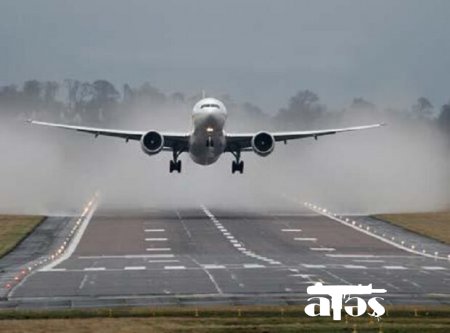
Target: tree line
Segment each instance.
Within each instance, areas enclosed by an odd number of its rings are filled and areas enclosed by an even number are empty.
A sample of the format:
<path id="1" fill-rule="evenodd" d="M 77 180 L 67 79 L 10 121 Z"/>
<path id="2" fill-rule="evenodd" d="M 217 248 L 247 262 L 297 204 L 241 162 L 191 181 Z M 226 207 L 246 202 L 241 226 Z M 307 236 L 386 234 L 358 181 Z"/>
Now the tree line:
<path id="1" fill-rule="evenodd" d="M 138 114 L 144 110 L 151 113 L 186 112 L 186 108 L 190 107 L 201 98 L 201 94 L 187 95 L 181 92 L 166 94 L 147 82 L 137 87 L 132 87 L 128 84 L 124 84 L 120 91 L 110 82 L 106 80 L 96 80 L 92 82 L 88 82 L 71 79 L 67 79 L 62 82 L 30 80 L 24 82 L 20 87 L 16 85 L 7 85 L 0 87 L 0 114 L 16 117 L 25 117 L 50 118 L 55 121 L 61 121 L 80 124 L 97 125 L 113 122 L 120 118 L 133 114 Z M 320 101 L 318 94 L 309 90 L 299 90 L 294 96 L 290 97 L 285 106 L 280 108 L 275 114 L 270 115 L 257 106 L 248 102 L 237 104 L 230 95 L 217 96 L 238 119 L 243 118 L 251 122 L 273 128 L 308 127 L 332 123 L 339 119 L 345 119 L 371 117 L 377 114 L 381 116 L 389 114 L 390 118 L 394 117 L 402 121 L 412 121 L 432 124 L 438 127 L 450 136 L 450 102 L 436 108 L 427 97 L 420 97 L 409 106 L 399 110 L 389 108 L 381 110 L 374 104 L 360 97 L 354 99 L 349 106 L 341 110 L 334 110 L 330 109 Z"/>

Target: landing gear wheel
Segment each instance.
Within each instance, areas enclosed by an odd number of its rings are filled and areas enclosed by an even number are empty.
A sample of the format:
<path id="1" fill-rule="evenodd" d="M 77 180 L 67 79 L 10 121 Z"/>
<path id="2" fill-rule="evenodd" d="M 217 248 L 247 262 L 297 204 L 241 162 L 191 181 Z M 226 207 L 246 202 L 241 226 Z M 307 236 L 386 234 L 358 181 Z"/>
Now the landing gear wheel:
<path id="1" fill-rule="evenodd" d="M 238 161 L 233 161 L 232 164 L 232 172 L 233 174 L 237 171 L 242 174 L 243 172 L 244 167 L 244 163 L 243 161 L 237 162 Z"/>
<path id="2" fill-rule="evenodd" d="M 177 171 L 179 174 L 181 171 L 182 164 L 181 161 L 170 161 L 170 163 L 169 170 L 171 174 L 173 171 Z"/>
<path id="3" fill-rule="evenodd" d="M 238 165 L 239 172 L 242 174 L 244 170 L 244 163 L 242 160 Z"/>

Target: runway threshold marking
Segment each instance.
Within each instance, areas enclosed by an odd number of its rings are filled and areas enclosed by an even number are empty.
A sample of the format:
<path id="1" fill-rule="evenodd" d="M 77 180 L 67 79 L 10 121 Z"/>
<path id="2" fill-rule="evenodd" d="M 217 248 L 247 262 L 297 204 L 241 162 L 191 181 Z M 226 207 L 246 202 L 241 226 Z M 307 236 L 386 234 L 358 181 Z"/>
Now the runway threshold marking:
<path id="1" fill-rule="evenodd" d="M 327 267 L 325 265 L 315 264 L 302 264 L 302 266 L 304 266 L 306 268 L 323 268 Z"/>
<path id="2" fill-rule="evenodd" d="M 146 267 L 144 266 L 128 266 L 124 267 L 124 270 L 146 270 Z"/>
<path id="3" fill-rule="evenodd" d="M 445 267 L 437 266 L 422 266 L 421 268 L 425 270 L 446 270 L 446 268 Z"/>
<path id="4" fill-rule="evenodd" d="M 223 269 L 227 268 L 223 265 L 211 264 L 206 264 L 201 266 L 205 269 Z"/>
<path id="5" fill-rule="evenodd" d="M 146 251 L 150 251 L 148 252 L 155 251 L 171 251 L 171 248 L 146 248 Z"/>
<path id="6" fill-rule="evenodd" d="M 349 269 L 367 269 L 367 267 L 362 265 L 343 265 L 344 268 Z"/>
<path id="7" fill-rule="evenodd" d="M 164 269 L 167 270 L 184 270 L 187 268 L 184 266 L 164 266 Z"/>
<path id="8" fill-rule="evenodd" d="M 265 266 L 260 264 L 243 264 L 243 267 L 246 268 L 265 268 Z"/>

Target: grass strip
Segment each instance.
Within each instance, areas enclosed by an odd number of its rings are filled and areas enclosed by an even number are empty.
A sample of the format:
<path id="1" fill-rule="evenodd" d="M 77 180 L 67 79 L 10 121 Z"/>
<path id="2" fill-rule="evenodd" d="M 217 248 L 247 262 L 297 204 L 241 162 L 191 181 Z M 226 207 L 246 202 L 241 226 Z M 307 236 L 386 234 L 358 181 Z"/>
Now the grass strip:
<path id="1" fill-rule="evenodd" d="M 44 217 L 40 216 L 28 216 L 6 215 L 0 215 L 0 258 L 2 257 L 11 251 L 24 239 L 43 221 Z"/>
<path id="2" fill-rule="evenodd" d="M 435 212 L 433 213 L 415 213 L 393 214 L 382 214 L 373 216 L 376 218 L 393 224 L 414 232 L 437 240 L 450 245 L 450 212 Z"/>

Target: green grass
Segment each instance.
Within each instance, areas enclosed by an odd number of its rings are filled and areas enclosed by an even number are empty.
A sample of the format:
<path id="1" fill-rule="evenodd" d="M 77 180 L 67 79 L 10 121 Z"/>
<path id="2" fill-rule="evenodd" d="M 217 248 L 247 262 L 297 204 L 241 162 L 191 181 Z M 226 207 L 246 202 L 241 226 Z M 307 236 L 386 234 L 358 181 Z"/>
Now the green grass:
<path id="1" fill-rule="evenodd" d="M 335 322 L 329 318 L 312 318 L 305 316 L 302 306 L 246 306 L 242 307 L 232 306 L 204 308 L 187 307 L 183 308 L 131 308 L 59 310 L 6 310 L 0 311 L 0 332 L 16 333 L 29 332 L 37 333 L 52 332 L 63 332 L 67 333 L 90 332 L 102 333 L 111 332 L 131 333 L 174 332 L 215 332 L 219 333 L 238 332 L 275 333 L 294 332 L 450 332 L 450 306 L 428 307 L 387 307 L 388 312 L 378 321 L 366 315 L 358 318 L 344 317 L 342 321 Z"/>
<path id="2" fill-rule="evenodd" d="M 389 214 L 375 215 L 375 218 L 397 225 L 406 229 L 429 237 L 440 241 L 450 245 L 450 212 L 437 212 L 433 213 L 416 213 L 394 214 Z"/>
<path id="3" fill-rule="evenodd" d="M 0 215 L 0 258 L 2 257 L 10 251 L 31 232 L 32 232 L 37 225 L 44 219 L 44 217 L 38 216 L 22 216 L 4 215 Z"/>

